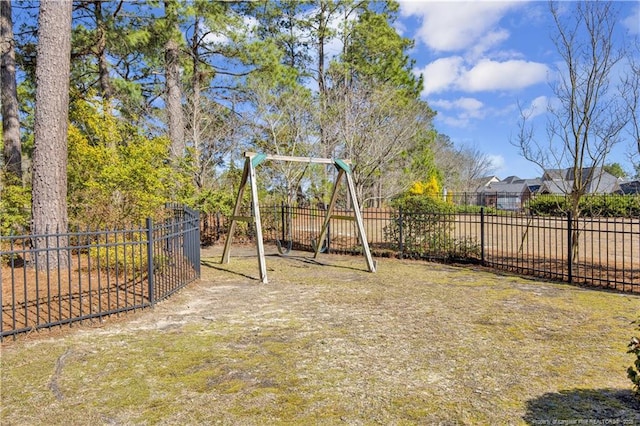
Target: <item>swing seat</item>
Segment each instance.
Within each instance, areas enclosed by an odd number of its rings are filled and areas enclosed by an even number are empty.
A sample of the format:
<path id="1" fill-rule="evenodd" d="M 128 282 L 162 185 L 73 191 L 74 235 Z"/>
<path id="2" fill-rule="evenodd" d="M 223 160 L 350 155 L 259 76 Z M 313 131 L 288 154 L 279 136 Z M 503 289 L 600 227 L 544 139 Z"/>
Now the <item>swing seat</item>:
<path id="1" fill-rule="evenodd" d="M 312 249 L 313 247 L 314 252 L 325 253 L 327 252 L 327 243 L 325 238 L 323 241 L 323 243 L 319 250 L 318 249 L 318 245 L 316 241 L 316 239 L 311 239 Z"/>
<path id="2" fill-rule="evenodd" d="M 276 239 L 276 243 L 279 254 L 283 256 L 288 256 L 292 249 L 292 240 L 289 240 L 285 243 L 287 243 L 286 247 L 283 247 L 282 242 L 281 244 L 280 240 Z"/>

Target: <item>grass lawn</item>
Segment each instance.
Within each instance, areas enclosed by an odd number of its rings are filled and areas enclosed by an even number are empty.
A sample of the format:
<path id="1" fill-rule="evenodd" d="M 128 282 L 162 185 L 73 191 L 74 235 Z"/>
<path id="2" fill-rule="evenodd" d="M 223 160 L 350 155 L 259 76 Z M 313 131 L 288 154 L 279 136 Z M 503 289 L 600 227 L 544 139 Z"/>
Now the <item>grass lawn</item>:
<path id="1" fill-rule="evenodd" d="M 363 257 L 323 255 L 316 262 L 308 252 L 287 257 L 267 256 L 269 285 L 259 284 L 255 251 L 234 248 L 230 265 L 220 265 L 220 247 L 204 250 L 202 279 L 151 309 L 92 324 L 37 333 L 2 343 L 0 374 L 0 425 L 240 424 L 245 425 L 284 424 L 467 424 L 471 425 L 508 424 L 640 424 L 640 403 L 633 396 L 626 369 L 634 361 L 625 348 L 635 330 L 631 322 L 640 316 L 640 296 L 598 291 L 492 273 L 477 269 L 381 258 L 376 274 L 367 273 Z"/>

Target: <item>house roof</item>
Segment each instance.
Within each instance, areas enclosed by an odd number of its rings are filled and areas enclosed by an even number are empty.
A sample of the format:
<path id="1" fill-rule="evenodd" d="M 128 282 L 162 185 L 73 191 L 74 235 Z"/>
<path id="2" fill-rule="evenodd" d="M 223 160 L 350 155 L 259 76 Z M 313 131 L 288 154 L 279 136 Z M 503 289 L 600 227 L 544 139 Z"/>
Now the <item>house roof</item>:
<path id="1" fill-rule="evenodd" d="M 514 183 L 521 180 L 523 180 L 516 176 L 510 176 L 502 180 L 502 182 L 510 183 Z"/>
<path id="2" fill-rule="evenodd" d="M 619 179 L 599 167 L 591 168 L 582 168 L 581 178 L 585 188 L 585 193 L 611 193 L 618 189 L 619 185 Z M 574 180 L 573 168 L 567 168 L 565 169 L 547 169 L 543 175 L 542 182 L 539 192 L 545 192 L 555 194 L 566 194 L 572 191 Z M 587 180 L 591 177 L 593 179 Z"/>
<path id="3" fill-rule="evenodd" d="M 544 180 L 538 190 L 539 193 L 562 194 L 570 193 L 572 186 L 572 182 L 568 182 L 562 179 L 556 179 L 552 180 Z"/>
<path id="4" fill-rule="evenodd" d="M 515 193 L 519 194 L 523 192 L 526 186 L 523 180 L 515 183 L 499 182 L 493 183 L 485 187 L 480 188 L 478 192 L 487 193 Z"/>
<path id="5" fill-rule="evenodd" d="M 619 185 L 619 191 L 616 191 L 625 194 L 640 194 L 640 180 L 633 180 L 635 181 L 621 182 Z"/>
<path id="6" fill-rule="evenodd" d="M 497 176 L 493 175 L 491 176 L 487 176 L 479 178 L 473 180 L 473 185 L 477 188 L 485 187 L 490 184 L 494 182 L 500 182 L 500 180 Z"/>
<path id="7" fill-rule="evenodd" d="M 491 183 L 485 187 L 479 188 L 478 192 L 485 193 L 507 193 L 520 194 L 527 189 L 531 192 L 534 192 L 539 186 L 541 182 L 539 178 L 531 179 L 521 179 L 515 176 L 511 176 L 502 181 Z"/>

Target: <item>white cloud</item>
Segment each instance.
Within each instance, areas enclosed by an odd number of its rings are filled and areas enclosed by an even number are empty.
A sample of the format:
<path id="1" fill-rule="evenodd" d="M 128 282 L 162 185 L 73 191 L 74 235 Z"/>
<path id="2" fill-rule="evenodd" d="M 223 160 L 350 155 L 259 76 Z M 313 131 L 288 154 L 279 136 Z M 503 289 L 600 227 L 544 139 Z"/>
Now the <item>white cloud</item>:
<path id="1" fill-rule="evenodd" d="M 417 69 L 415 73 L 424 75 L 424 86 L 422 94 L 427 95 L 440 92 L 449 89 L 454 86 L 463 71 L 464 59 L 461 57 L 454 56 L 435 60 L 422 69 Z"/>
<path id="2" fill-rule="evenodd" d="M 461 111 L 463 116 L 478 118 L 484 115 L 485 105 L 480 101 L 474 98 L 463 97 L 452 101 L 444 99 L 440 99 L 429 102 L 433 107 L 446 110 L 454 110 Z"/>
<path id="3" fill-rule="evenodd" d="M 468 69 L 463 57 L 454 56 L 435 60 L 422 69 L 417 69 L 415 74 L 423 74 L 424 80 L 423 97 L 449 90 L 458 90 L 468 92 L 497 91 L 506 91 L 522 89 L 546 81 L 549 70 L 545 64 L 521 60 L 511 60 L 503 61 L 483 60 Z"/>
<path id="4" fill-rule="evenodd" d="M 454 100 L 439 99 L 429 102 L 431 106 L 438 110 L 437 120 L 446 124 L 451 127 L 468 128 L 472 120 L 485 118 L 490 111 L 484 103 L 474 98 L 462 97 Z M 451 112 L 443 114 L 443 111 Z"/>
<path id="5" fill-rule="evenodd" d="M 498 45 L 507 40 L 510 35 L 508 31 L 502 29 L 489 32 L 482 37 L 478 39 L 477 43 L 471 46 L 467 52 L 466 56 L 471 60 L 475 58 L 480 58 L 489 50 L 493 47 Z"/>
<path id="6" fill-rule="evenodd" d="M 393 24 L 393 28 L 394 28 L 397 34 L 404 37 L 407 31 L 407 27 L 406 26 L 402 21 L 398 20 L 396 20 Z"/>
<path id="7" fill-rule="evenodd" d="M 208 32 L 203 39 L 204 44 L 226 45 L 231 44 L 231 38 L 225 34 L 220 33 Z"/>
<path id="8" fill-rule="evenodd" d="M 332 13 L 328 19 L 327 26 L 332 35 L 325 37 L 324 54 L 327 59 L 326 64 L 330 60 L 338 56 L 342 53 L 344 46 L 342 37 L 343 29 L 346 23 L 354 21 L 358 19 L 358 13 L 352 13 L 346 16 L 342 13 Z M 297 30 L 297 34 L 295 34 L 299 41 L 307 41 L 311 47 L 311 56 L 317 56 L 317 45 L 309 34 L 310 28 L 303 30 Z M 321 13 L 319 7 L 306 9 L 296 17 L 301 20 L 317 20 L 317 16 Z M 405 26 L 400 22 L 396 21 L 395 28 L 399 34 L 406 30 Z"/>
<path id="9" fill-rule="evenodd" d="M 547 80 L 548 68 L 545 64 L 520 60 L 512 60 L 501 62 L 489 60 L 483 60 L 461 76 L 458 82 L 458 86 L 463 90 L 473 92 L 497 90 L 510 90 L 521 89 Z"/>
<path id="10" fill-rule="evenodd" d="M 483 2 L 428 2 L 400 1 L 400 11 L 403 16 L 419 16 L 422 20 L 422 25 L 417 31 L 415 37 L 431 49 L 444 52 L 459 51 L 476 46 L 482 46 L 487 49 L 498 43 L 504 41 L 509 34 L 503 29 L 497 28 L 500 19 L 509 11 L 523 3 L 517 1 Z"/>
<path id="11" fill-rule="evenodd" d="M 203 29 L 206 34 L 203 39 L 204 44 L 223 45 L 228 45 L 232 43 L 232 39 L 228 34 L 238 31 L 242 31 L 251 38 L 255 38 L 255 29 L 258 28 L 259 22 L 255 17 L 243 16 L 241 22 L 238 21 L 231 24 L 227 24 L 224 29 L 215 31 L 209 28 L 205 24 Z M 240 28 L 236 27 L 241 24 Z"/>
<path id="12" fill-rule="evenodd" d="M 530 119 L 535 117 L 546 113 L 548 109 L 549 105 L 549 98 L 546 96 L 539 96 L 532 101 L 529 107 L 524 110 L 523 111 L 524 116 Z"/>
<path id="13" fill-rule="evenodd" d="M 246 28 L 246 30 L 252 33 L 258 28 L 260 24 L 258 20 L 255 17 L 242 15 L 244 16 L 242 16 L 243 23 Z"/>
<path id="14" fill-rule="evenodd" d="M 439 114 L 435 119 L 441 122 L 446 125 L 453 128 L 468 128 L 469 124 L 469 120 L 468 118 Z"/>
<path id="15" fill-rule="evenodd" d="M 495 171 L 496 173 L 504 171 L 506 163 L 505 159 L 502 155 L 498 154 L 487 154 L 487 158 L 488 158 L 492 165 L 492 167 Z"/>

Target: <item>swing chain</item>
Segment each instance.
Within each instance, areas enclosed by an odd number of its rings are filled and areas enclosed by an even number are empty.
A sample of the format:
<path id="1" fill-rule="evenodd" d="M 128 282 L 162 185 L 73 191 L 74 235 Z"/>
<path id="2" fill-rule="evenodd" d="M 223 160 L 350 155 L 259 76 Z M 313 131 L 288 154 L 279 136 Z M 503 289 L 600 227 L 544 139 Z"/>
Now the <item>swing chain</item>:
<path id="1" fill-rule="evenodd" d="M 282 238 L 282 240 L 288 244 L 284 248 L 280 239 L 276 238 L 276 243 L 279 254 L 285 256 L 291 252 L 293 243 L 292 232 L 292 215 L 290 205 L 285 205 L 283 201 L 281 204 Z M 285 222 L 285 206 L 287 213 Z M 287 234 L 285 237 L 285 233 Z M 277 210 L 276 213 L 277 216 Z"/>

